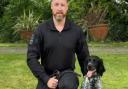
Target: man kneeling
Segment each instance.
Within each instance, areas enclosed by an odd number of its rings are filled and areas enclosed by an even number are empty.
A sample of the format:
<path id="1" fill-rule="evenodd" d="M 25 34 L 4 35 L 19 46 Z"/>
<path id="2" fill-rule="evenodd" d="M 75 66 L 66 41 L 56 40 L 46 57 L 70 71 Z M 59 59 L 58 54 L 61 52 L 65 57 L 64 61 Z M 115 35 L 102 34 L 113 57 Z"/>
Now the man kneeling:
<path id="1" fill-rule="evenodd" d="M 68 9 L 68 0 L 51 0 L 51 2 L 52 18 L 45 22 L 40 24 L 35 31 L 32 36 L 30 41 L 28 45 L 27 59 L 27 63 L 30 69 L 35 76 L 36 78 L 37 76 L 38 82 L 37 89 L 62 89 L 77 89 L 79 84 L 78 78 L 76 73 L 74 73 L 76 59 L 75 58 L 75 54 L 77 55 L 78 61 L 80 65 L 82 73 L 84 76 L 86 73 L 86 71 L 84 67 L 84 64 L 89 56 L 88 46 L 87 45 L 84 34 L 82 31 L 82 29 L 75 24 L 66 17 Z M 58 80 L 55 75 L 51 77 L 51 74 L 52 76 L 57 69 L 60 73 L 60 76 Z M 41 60 L 39 63 L 39 59 Z"/>

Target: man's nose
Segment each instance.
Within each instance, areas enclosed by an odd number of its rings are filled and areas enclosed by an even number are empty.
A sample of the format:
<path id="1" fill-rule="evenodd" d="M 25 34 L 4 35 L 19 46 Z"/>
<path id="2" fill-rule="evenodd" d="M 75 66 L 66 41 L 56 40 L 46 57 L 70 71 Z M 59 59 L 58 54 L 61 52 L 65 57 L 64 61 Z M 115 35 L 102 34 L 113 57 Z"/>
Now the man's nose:
<path id="1" fill-rule="evenodd" d="M 58 10 L 62 10 L 62 6 L 60 4 L 58 7 Z"/>

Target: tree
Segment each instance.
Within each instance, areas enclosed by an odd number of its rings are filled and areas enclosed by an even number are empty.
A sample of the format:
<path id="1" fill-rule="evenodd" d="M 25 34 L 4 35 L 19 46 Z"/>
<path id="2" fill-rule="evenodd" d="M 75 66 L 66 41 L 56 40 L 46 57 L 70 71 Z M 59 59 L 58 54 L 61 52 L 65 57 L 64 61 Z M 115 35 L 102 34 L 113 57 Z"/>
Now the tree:
<path id="1" fill-rule="evenodd" d="M 13 34 L 14 30 L 12 27 L 16 24 L 16 20 L 18 16 L 19 17 L 23 12 L 23 9 L 26 8 L 28 8 L 29 4 L 29 1 L 27 0 L 8 0 L 8 2 L 9 4 L 4 7 L 4 13 L 3 13 L 1 18 L 0 19 L 1 20 L 0 23 L 0 41 L 3 42 L 14 42 L 18 40 L 19 38 L 20 37 L 16 36 Z"/>
<path id="2" fill-rule="evenodd" d="M 1 13 L 2 17 L 0 19 L 0 42 L 14 42 L 20 40 L 19 37 L 19 35 L 17 35 L 13 34 L 15 29 L 13 28 L 14 26 L 17 22 L 18 17 L 19 17 L 23 16 L 24 12 L 25 9 L 25 12 L 28 16 L 29 12 L 29 11 L 33 11 L 33 15 L 36 17 L 37 17 L 41 16 L 40 21 L 41 22 L 43 21 L 41 20 L 48 19 L 50 16 L 50 2 L 49 2 L 46 0 L 8 0 L 8 5 L 7 3 L 6 6 L 4 3 L 6 2 L 2 2 L 2 4 L 1 3 L 0 5 L 2 5 L 2 9 L 1 7 L 0 10 L 1 12 L 2 10 L 2 15 Z M 3 0 L 3 1 L 7 1 L 7 0 Z M 36 5 L 39 4 L 41 5 Z M 46 9 L 48 8 L 49 10 Z"/>
<path id="3" fill-rule="evenodd" d="M 113 2 L 113 6 L 111 6 L 110 10 L 110 14 L 109 12 L 108 16 L 110 23 L 110 35 L 109 35 L 111 40 L 118 41 L 128 41 L 128 2 L 125 0 L 123 0 L 119 2 Z"/>
<path id="4" fill-rule="evenodd" d="M 109 22 L 110 30 L 110 35 L 109 35 L 111 40 L 126 41 L 128 40 L 128 35 L 127 37 L 128 31 L 128 1 L 126 0 L 118 0 L 120 2 L 116 2 L 117 0 L 70 0 L 69 3 L 70 3 L 69 7 L 69 11 L 68 16 L 78 24 L 84 28 L 84 30 L 87 29 L 85 17 L 89 11 L 92 5 L 91 4 L 91 3 L 95 3 L 96 6 L 97 4 L 97 2 L 102 4 L 103 5 L 108 6 L 108 12 L 106 17 L 104 18 Z M 46 20 L 51 17 L 50 2 L 49 0 L 1 0 L 0 5 L 0 42 L 14 42 L 20 39 L 19 38 L 19 37 L 14 35 L 13 32 L 14 32 L 14 28 L 12 28 L 17 22 L 17 18 L 23 16 L 24 9 L 27 16 L 29 13 L 29 11 L 33 11 L 33 15 L 36 17 L 41 17 L 39 21 L 40 22 L 42 22 L 42 20 Z"/>
<path id="5" fill-rule="evenodd" d="M 3 15 L 5 10 L 5 8 L 9 3 L 9 1 L 5 0 L 1 0 L 0 7 L 0 19 Z"/>

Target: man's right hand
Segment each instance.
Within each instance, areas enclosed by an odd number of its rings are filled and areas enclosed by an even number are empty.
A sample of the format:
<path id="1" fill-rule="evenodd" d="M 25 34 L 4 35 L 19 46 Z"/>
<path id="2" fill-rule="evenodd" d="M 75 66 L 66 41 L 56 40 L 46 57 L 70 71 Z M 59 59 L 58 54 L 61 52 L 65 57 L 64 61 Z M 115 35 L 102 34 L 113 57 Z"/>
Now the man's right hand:
<path id="1" fill-rule="evenodd" d="M 57 81 L 56 77 L 53 77 L 49 79 L 47 83 L 48 88 L 52 89 L 56 89 L 56 88 L 58 84 L 58 79 Z"/>

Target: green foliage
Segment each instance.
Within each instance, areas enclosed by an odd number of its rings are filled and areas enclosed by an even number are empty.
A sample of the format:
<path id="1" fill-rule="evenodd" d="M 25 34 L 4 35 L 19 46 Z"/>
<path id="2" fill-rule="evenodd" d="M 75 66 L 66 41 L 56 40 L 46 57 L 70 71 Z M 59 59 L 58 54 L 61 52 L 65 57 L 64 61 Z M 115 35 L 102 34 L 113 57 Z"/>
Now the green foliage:
<path id="1" fill-rule="evenodd" d="M 7 0 L 1 0 L 0 3 L 0 18 L 1 18 L 5 10 L 5 8 L 9 3 L 9 1 Z"/>
<path id="2" fill-rule="evenodd" d="M 88 13 L 96 12 L 96 13 L 101 11 L 102 13 L 101 9 L 104 9 L 106 15 L 94 15 L 95 18 L 91 19 L 90 21 L 94 24 L 101 22 L 105 19 L 109 24 L 110 28 L 109 33 L 110 31 L 109 37 L 111 40 L 118 41 L 128 41 L 128 23 L 128 1 L 126 0 L 120 0 L 120 3 L 118 0 L 118 4 L 115 0 L 70 0 L 69 3 L 69 12 L 68 14 L 69 18 L 70 18 L 78 24 L 85 30 L 86 30 L 89 23 L 88 23 L 87 19 L 90 19 L 86 16 L 88 15 L 89 16 L 91 15 Z M 51 12 L 50 5 L 50 1 L 48 0 L 2 0 L 0 4 L 0 42 L 14 42 L 20 40 L 19 35 L 16 36 L 12 33 L 16 30 L 12 27 L 18 26 L 19 18 L 20 17 L 22 18 L 24 15 L 24 9 L 27 16 L 31 10 L 33 14 L 33 18 L 37 17 L 37 20 L 39 16 L 40 17 L 39 22 L 42 22 L 42 20 L 46 20 L 50 18 L 52 14 Z M 107 9 L 106 11 L 105 9 L 106 7 Z"/>
<path id="3" fill-rule="evenodd" d="M 1 18 L 0 21 L 1 19 L 0 24 L 0 42 L 13 42 L 18 39 L 18 38 L 19 37 L 15 38 L 14 34 L 12 34 L 14 30 L 13 31 L 12 27 L 14 24 L 14 19 L 10 17 L 12 16 L 7 15 L 9 16 L 3 16 L 2 20 Z"/>
<path id="4" fill-rule="evenodd" d="M 68 16 L 75 21 L 83 17 L 84 13 L 81 12 L 84 12 L 84 8 L 82 7 L 81 6 L 81 2 L 72 0 L 73 1 L 70 1 L 69 5 L 69 9 L 68 13 L 69 11 Z"/>
<path id="5" fill-rule="evenodd" d="M 23 16 L 19 17 L 18 16 L 17 22 L 14 26 L 13 28 L 16 30 L 13 32 L 17 33 L 15 32 L 26 31 L 31 31 L 35 30 L 35 28 L 38 24 L 38 22 L 40 18 L 41 17 L 35 17 L 33 13 L 33 11 L 29 11 L 28 16 L 27 13 L 25 11 L 24 9 L 24 13 Z"/>
<path id="6" fill-rule="evenodd" d="M 47 19 L 51 16 L 50 7 L 50 3 L 48 1 L 44 0 L 8 0 L 9 4 L 3 7 L 6 9 L 4 9 L 4 13 L 2 15 L 1 13 L 2 17 L 1 19 L 0 17 L 0 42 L 14 42 L 20 40 L 19 34 L 12 34 L 15 32 L 15 28 L 16 28 L 21 25 L 21 23 L 23 23 L 23 20 L 21 22 L 21 20 L 24 16 L 24 11 L 25 9 L 26 16 L 30 16 L 30 18 L 31 19 L 25 17 L 27 21 L 29 19 L 29 24 L 25 24 L 28 26 L 29 25 L 30 27 L 30 23 L 33 24 L 35 24 L 36 21 L 34 21 L 39 19 L 40 22 L 42 22 L 42 20 L 46 20 Z M 35 25 L 31 25 L 30 29 L 31 28 L 33 29 L 35 28 L 31 27 Z M 31 11 L 33 12 L 30 14 L 29 13 Z M 25 20 L 24 18 L 24 22 L 27 23 Z M 19 27 L 18 31 L 20 28 L 22 27 L 20 27 Z M 41 5 L 36 5 L 39 4 Z M 40 16 L 40 20 L 39 18 Z M 22 24 L 22 26 L 24 25 Z"/>
<path id="7" fill-rule="evenodd" d="M 71 6 L 69 13 L 69 16 L 76 22 L 85 30 L 83 31 L 86 31 L 88 26 L 91 25 L 102 22 L 108 22 L 109 24 L 109 39 L 113 41 L 128 41 L 128 1 L 126 0 L 121 0 L 117 2 L 114 0 L 81 0 L 81 2 L 78 0 L 71 0 L 70 6 Z M 103 9 L 103 13 L 101 13 L 102 11 Z M 92 14 L 93 12 L 93 16 Z"/>
<path id="8" fill-rule="evenodd" d="M 30 1 L 32 5 L 33 10 L 35 13 L 36 14 L 38 15 L 36 16 L 41 16 L 42 21 L 43 20 L 46 20 L 50 18 L 52 14 L 51 13 L 50 4 L 49 0 L 30 0 Z"/>
<path id="9" fill-rule="evenodd" d="M 23 12 L 24 8 L 28 8 L 29 4 L 28 0 L 11 0 L 7 1 L 10 3 L 5 7 L 5 10 L 3 14 L 1 19 L 0 20 L 1 20 L 0 23 L 0 28 L 1 26 L 0 31 L 0 42 L 14 42 L 18 40 L 19 40 L 19 35 L 16 36 L 13 34 L 14 30 L 12 27 L 16 24 L 16 20 L 18 16 L 19 17 Z"/>
<path id="10" fill-rule="evenodd" d="M 110 12 L 108 16 L 110 23 L 110 35 L 109 35 L 111 40 L 118 41 L 128 41 L 128 2 L 125 2 L 123 1 L 119 3 L 113 3 L 113 7 L 112 5 L 109 9 L 110 9 Z"/>
<path id="11" fill-rule="evenodd" d="M 109 3 L 108 5 L 109 2 L 105 0 L 94 0 L 96 1 L 91 1 L 90 4 L 90 6 L 86 15 L 85 16 L 85 20 L 87 20 L 87 25 L 89 26 L 96 25 L 100 23 L 105 23 L 105 18 L 108 12 L 108 7 Z"/>

